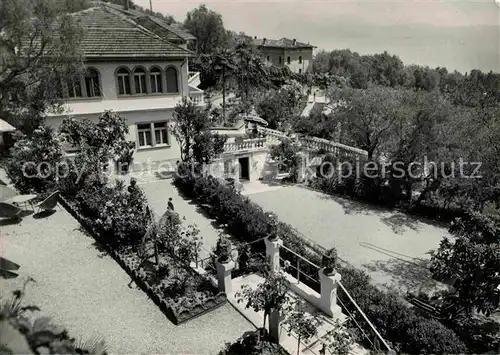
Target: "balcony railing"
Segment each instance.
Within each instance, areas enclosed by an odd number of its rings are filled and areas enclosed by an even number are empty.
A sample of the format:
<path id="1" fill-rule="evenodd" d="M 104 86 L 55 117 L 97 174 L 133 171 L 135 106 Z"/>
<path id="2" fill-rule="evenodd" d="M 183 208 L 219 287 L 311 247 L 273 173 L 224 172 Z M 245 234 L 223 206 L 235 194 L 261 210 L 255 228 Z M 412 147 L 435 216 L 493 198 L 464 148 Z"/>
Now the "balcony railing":
<path id="1" fill-rule="evenodd" d="M 227 152 L 232 152 L 244 150 L 248 150 L 257 149 L 265 147 L 266 142 L 266 138 L 257 138 L 255 139 L 249 139 L 242 142 L 236 142 L 226 143 L 224 146 L 224 151 Z"/>
<path id="2" fill-rule="evenodd" d="M 203 104 L 204 102 L 204 92 L 202 91 L 190 91 L 189 95 L 191 100 L 196 104 Z"/>

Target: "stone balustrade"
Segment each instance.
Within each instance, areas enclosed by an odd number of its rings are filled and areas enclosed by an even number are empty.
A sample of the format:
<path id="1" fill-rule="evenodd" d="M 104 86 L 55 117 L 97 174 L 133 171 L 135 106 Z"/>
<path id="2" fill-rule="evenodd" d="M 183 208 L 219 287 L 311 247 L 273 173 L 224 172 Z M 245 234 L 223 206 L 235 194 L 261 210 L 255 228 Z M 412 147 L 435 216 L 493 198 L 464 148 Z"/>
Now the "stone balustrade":
<path id="1" fill-rule="evenodd" d="M 349 156 L 367 156 L 367 151 L 335 142 L 324 139 L 313 137 L 299 137 L 299 142 L 303 147 L 311 149 L 321 149 L 327 152 L 337 154 L 342 153 Z"/>
<path id="2" fill-rule="evenodd" d="M 237 151 L 246 150 L 258 149 L 266 146 L 266 139 L 264 138 L 257 138 L 255 139 L 251 139 L 245 140 L 241 142 L 236 142 L 226 143 L 224 146 L 224 152 L 233 152 Z"/>

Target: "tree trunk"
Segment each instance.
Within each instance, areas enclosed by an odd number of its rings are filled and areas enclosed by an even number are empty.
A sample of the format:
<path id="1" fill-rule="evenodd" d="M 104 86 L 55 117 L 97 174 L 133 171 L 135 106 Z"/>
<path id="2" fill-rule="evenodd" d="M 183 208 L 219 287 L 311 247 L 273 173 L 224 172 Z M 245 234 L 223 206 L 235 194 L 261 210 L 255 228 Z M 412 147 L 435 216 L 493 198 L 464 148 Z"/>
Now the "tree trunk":
<path id="1" fill-rule="evenodd" d="M 155 258 L 155 262 L 158 267 L 159 264 L 159 259 L 158 246 L 156 241 L 154 241 L 154 248 Z"/>
<path id="2" fill-rule="evenodd" d="M 300 341 L 301 337 L 299 333 L 298 338 L 298 342 L 297 355 L 301 354 L 300 353 Z"/>
<path id="3" fill-rule="evenodd" d="M 223 86 L 222 91 L 222 100 L 223 98 L 222 105 L 222 112 L 223 126 L 225 123 L 225 99 L 226 91 L 225 93 L 226 88 L 225 77 L 225 70 L 223 66 L 222 73 L 222 82 Z"/>

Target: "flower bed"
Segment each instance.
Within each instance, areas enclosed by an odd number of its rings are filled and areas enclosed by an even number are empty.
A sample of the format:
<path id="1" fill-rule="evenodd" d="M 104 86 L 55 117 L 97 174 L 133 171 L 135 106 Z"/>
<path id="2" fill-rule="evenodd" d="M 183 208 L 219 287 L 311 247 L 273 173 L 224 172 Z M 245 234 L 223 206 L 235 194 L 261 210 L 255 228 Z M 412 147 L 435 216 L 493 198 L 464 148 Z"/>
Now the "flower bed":
<path id="1" fill-rule="evenodd" d="M 462 353 L 466 351 L 465 345 L 453 331 L 437 321 L 420 316 L 399 299 L 396 295 L 381 291 L 369 283 L 369 277 L 363 272 L 348 266 L 337 265 L 337 269 L 342 276 L 342 283 L 355 299 L 359 306 L 366 314 L 384 338 L 393 343 L 394 347 L 399 351 L 410 354 L 432 353 L 441 354 L 451 354 Z M 246 197 L 240 195 L 230 188 L 224 186 L 212 177 L 206 177 L 194 178 L 190 173 L 182 172 L 174 181 L 177 187 L 188 197 L 195 198 L 199 204 L 208 208 L 212 216 L 222 223 L 227 225 L 232 235 L 243 242 L 250 242 L 267 236 L 273 223 L 272 217 Z M 289 225 L 279 222 L 280 235 L 285 246 L 316 264 L 321 266 L 321 261 L 324 250 L 307 241 L 302 237 Z M 352 304 L 348 301 L 343 293 L 338 294 L 351 313 L 357 313 Z M 292 254 L 283 249 L 280 253 L 281 257 L 295 265 Z M 313 268 L 308 268 L 304 264 L 303 272 L 313 275 L 318 271 Z M 256 248 L 263 248 L 263 243 L 255 243 Z M 310 286 L 319 291 L 317 285 Z"/>
<path id="2" fill-rule="evenodd" d="M 134 252 L 123 250 L 119 251 L 108 246 L 106 251 L 115 259 L 134 281 L 159 307 L 162 311 L 173 323 L 177 325 L 199 316 L 224 304 L 227 299 L 225 293 L 219 293 L 216 286 L 211 280 L 199 274 L 188 266 L 182 265 L 171 257 L 163 255 L 161 261 L 166 270 L 167 275 L 159 275 L 152 263 L 148 260 L 144 261 Z M 60 202 L 66 209 L 91 235 L 97 242 L 102 242 L 103 238 L 96 230 L 91 220 L 81 214 L 74 204 L 61 195 Z M 108 245 L 103 243 L 105 247 Z"/>

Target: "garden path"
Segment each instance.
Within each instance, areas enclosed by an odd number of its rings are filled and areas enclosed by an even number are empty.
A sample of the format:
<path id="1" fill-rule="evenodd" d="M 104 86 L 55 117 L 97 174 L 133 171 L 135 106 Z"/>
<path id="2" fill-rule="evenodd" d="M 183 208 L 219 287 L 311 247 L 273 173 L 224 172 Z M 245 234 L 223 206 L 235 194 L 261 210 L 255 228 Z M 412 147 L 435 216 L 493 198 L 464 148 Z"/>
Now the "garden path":
<path id="1" fill-rule="evenodd" d="M 366 270 L 376 285 L 395 287 L 402 292 L 423 285 L 432 289 L 436 283 L 430 279 L 430 274 L 426 267 L 429 261 L 429 251 L 438 247 L 443 236 L 449 236 L 445 226 L 416 218 L 397 211 L 393 211 L 321 193 L 297 186 L 292 186 L 286 188 L 252 194 L 248 196 L 267 211 L 276 213 L 281 220 L 291 225 L 304 235 L 325 248 L 335 247 L 340 258 L 347 261 L 353 266 Z"/>
<path id="2" fill-rule="evenodd" d="M 185 216 L 187 224 L 195 224 L 200 231 L 200 235 L 203 239 L 203 246 L 199 257 L 204 258 L 209 257 L 209 253 L 216 244 L 218 239 L 218 236 L 221 231 L 215 221 L 211 219 L 193 202 L 180 196 L 178 190 L 173 184 L 173 179 L 158 180 L 154 179 L 138 179 L 138 184 L 145 193 L 148 201 L 149 205 L 156 214 L 158 219 L 164 214 L 167 209 L 168 198 L 172 197 L 175 211 L 179 214 L 181 218 Z"/>
<path id="3" fill-rule="evenodd" d="M 103 336 L 111 354 L 215 354 L 223 348 L 225 342 L 233 342 L 245 332 L 256 329 L 229 304 L 223 306 L 207 314 L 177 326 L 171 323 L 148 296 L 133 284 L 129 285 L 131 279 L 115 260 L 99 249 L 94 240 L 82 231 L 77 221 L 63 209 L 45 218 L 39 218 L 29 215 L 16 225 L 0 220 L 0 255 L 21 265 L 16 279 L 0 279 L 0 297 L 10 297 L 12 291 L 20 289 L 28 276 L 37 281 L 27 286 L 26 303 L 40 306 L 43 315 L 52 317 L 54 323 L 65 326 L 73 337 L 84 340 L 97 336 Z M 174 201 L 182 211 L 180 204 Z"/>

